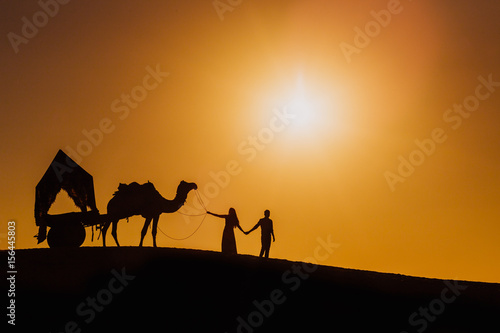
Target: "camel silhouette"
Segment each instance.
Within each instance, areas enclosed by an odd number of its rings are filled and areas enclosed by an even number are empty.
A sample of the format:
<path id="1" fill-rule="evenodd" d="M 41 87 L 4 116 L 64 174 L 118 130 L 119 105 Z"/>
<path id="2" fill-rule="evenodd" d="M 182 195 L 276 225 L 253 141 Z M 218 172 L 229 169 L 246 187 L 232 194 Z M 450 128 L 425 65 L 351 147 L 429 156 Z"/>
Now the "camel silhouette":
<path id="1" fill-rule="evenodd" d="M 172 200 L 168 200 L 162 197 L 153 184 L 149 182 L 141 185 L 135 182 L 128 184 L 120 184 L 107 206 L 108 221 L 102 226 L 103 247 L 106 247 L 106 232 L 112 222 L 113 225 L 111 233 L 117 245 L 120 246 L 117 237 L 117 225 L 119 220 L 136 215 L 140 215 L 145 218 L 144 226 L 141 232 L 141 238 L 139 247 L 142 247 L 143 241 L 151 221 L 153 221 L 152 232 L 153 242 L 153 246 L 156 247 L 156 238 L 158 221 L 161 213 L 172 213 L 178 211 L 184 204 L 190 190 L 197 189 L 197 184 L 181 181 L 178 186 L 175 198 Z"/>

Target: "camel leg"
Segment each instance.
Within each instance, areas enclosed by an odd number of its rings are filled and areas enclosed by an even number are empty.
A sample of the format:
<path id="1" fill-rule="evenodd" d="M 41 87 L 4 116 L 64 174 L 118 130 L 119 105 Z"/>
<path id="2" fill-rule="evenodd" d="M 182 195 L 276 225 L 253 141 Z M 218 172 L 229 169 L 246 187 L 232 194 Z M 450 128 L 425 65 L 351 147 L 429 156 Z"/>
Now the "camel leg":
<path id="1" fill-rule="evenodd" d="M 145 223 L 141 232 L 141 238 L 140 242 L 139 247 L 142 247 L 143 241 L 145 236 L 147 232 L 147 230 L 151 222 L 152 218 L 146 218 L 145 221 Z"/>
<path id="2" fill-rule="evenodd" d="M 111 233 L 118 247 L 120 247 L 117 236 L 117 229 L 118 221 L 113 221 L 112 224 L 112 229 Z"/>
<path id="3" fill-rule="evenodd" d="M 103 242 L 103 247 L 106 247 L 106 237 L 107 229 L 108 229 L 111 222 L 112 221 L 108 221 L 106 222 L 105 222 L 101 229 Z"/>
<path id="4" fill-rule="evenodd" d="M 157 216 L 153 218 L 152 232 L 153 242 L 153 246 L 156 247 L 157 247 L 156 243 L 157 227 L 158 226 L 159 216 Z"/>

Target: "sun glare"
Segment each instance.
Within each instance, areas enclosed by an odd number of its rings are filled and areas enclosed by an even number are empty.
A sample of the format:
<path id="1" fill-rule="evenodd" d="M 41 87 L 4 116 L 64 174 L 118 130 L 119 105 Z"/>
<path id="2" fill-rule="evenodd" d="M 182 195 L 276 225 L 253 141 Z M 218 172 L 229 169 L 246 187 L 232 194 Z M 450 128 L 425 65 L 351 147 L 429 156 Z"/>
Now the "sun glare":
<path id="1" fill-rule="evenodd" d="M 320 137 L 334 137 L 345 135 L 346 127 L 345 119 L 347 110 L 341 100 L 341 88 L 337 87 L 321 87 L 320 82 L 306 82 L 301 73 L 297 77 L 295 85 L 288 104 L 289 112 L 295 116 L 291 128 L 294 134 L 308 140 Z"/>
<path id="2" fill-rule="evenodd" d="M 297 78 L 295 90 L 293 94 L 292 98 L 288 106 L 290 113 L 295 116 L 294 125 L 298 128 L 310 130 L 314 130 L 314 121 L 317 116 L 317 111 L 314 104 L 312 98 L 308 95 L 304 86 L 303 78 L 301 74 Z"/>

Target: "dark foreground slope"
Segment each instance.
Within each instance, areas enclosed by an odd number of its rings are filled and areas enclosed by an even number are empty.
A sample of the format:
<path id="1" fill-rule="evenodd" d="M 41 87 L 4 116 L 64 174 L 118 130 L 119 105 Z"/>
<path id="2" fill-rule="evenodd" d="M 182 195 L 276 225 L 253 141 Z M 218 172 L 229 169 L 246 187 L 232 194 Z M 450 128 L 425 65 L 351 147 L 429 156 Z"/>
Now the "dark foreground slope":
<path id="1" fill-rule="evenodd" d="M 273 259 L 265 260 L 250 256 L 229 257 L 213 252 L 164 248 L 79 248 L 61 250 L 45 249 L 17 250 L 16 255 L 17 270 L 16 283 L 16 328 L 33 332 L 260 332 L 409 332 L 500 332 L 500 285 L 459 281 L 445 281 L 322 266 Z M 6 252 L 2 250 L 2 256 L 5 260 Z"/>

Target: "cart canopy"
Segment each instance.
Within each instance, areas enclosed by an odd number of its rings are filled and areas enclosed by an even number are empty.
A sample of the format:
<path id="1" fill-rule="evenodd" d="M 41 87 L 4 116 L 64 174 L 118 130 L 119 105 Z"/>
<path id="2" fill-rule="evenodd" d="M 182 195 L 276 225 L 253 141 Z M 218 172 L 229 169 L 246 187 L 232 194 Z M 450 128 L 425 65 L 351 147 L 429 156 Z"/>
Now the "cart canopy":
<path id="1" fill-rule="evenodd" d="M 45 226 L 45 221 L 44 217 L 48 212 L 56 197 L 60 190 L 64 189 L 75 204 L 82 212 L 87 211 L 87 207 L 94 211 L 97 211 L 93 181 L 93 177 L 61 150 L 59 150 L 49 167 L 36 187 L 35 210 L 35 218 L 37 226 Z"/>

